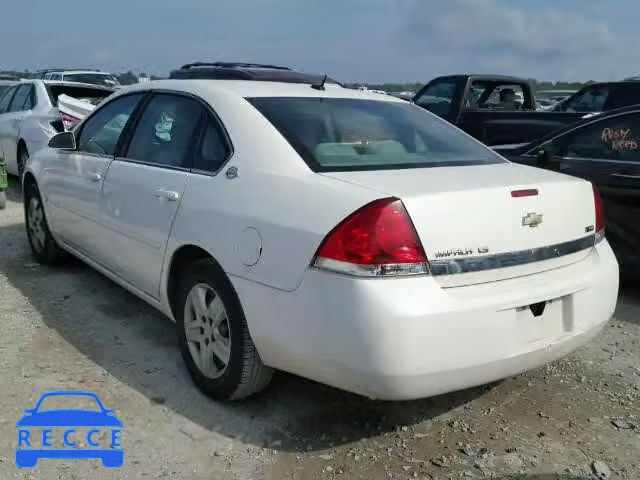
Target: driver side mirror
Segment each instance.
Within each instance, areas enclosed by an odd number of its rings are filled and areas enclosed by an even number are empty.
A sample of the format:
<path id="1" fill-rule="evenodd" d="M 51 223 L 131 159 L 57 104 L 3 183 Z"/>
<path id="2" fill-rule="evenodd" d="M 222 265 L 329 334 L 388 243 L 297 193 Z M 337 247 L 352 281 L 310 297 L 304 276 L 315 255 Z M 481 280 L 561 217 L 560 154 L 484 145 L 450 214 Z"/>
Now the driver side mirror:
<path id="1" fill-rule="evenodd" d="M 76 145 L 75 136 L 73 132 L 67 131 L 56 134 L 49 140 L 48 146 L 51 148 L 66 150 L 76 150 Z"/>

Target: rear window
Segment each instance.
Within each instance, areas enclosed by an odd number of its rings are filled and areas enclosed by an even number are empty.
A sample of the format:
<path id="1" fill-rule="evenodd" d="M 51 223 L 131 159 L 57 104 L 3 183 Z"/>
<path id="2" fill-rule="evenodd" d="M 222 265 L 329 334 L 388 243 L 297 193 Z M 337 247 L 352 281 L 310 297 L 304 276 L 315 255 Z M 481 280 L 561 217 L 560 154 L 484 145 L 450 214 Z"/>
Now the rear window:
<path id="1" fill-rule="evenodd" d="M 502 158 L 444 121 L 416 106 L 406 103 L 369 100 L 335 98 L 271 97 L 257 97 L 246 99 L 273 124 L 314 171 L 346 171 L 420 168 L 431 167 L 493 164 L 506 162 Z"/>
<path id="2" fill-rule="evenodd" d="M 46 87 L 51 101 L 54 107 L 57 107 L 58 99 L 60 95 L 64 94 L 77 99 L 83 99 L 91 102 L 92 103 L 96 103 L 95 101 L 105 98 L 110 95 L 113 91 L 87 87 L 78 87 L 70 85 L 47 85 Z"/>

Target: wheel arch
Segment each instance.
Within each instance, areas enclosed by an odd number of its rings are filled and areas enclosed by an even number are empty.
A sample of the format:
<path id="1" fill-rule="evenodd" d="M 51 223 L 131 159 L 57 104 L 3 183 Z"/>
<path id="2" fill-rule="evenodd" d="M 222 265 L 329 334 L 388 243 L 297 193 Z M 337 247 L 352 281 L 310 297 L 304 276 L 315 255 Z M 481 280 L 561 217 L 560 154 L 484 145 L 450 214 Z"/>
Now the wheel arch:
<path id="1" fill-rule="evenodd" d="M 211 259 L 223 273 L 224 271 L 219 263 L 213 255 L 202 247 L 192 244 L 187 244 L 181 246 L 174 251 L 168 264 L 169 265 L 166 278 L 166 296 L 169 307 L 175 319 L 176 312 L 176 302 L 178 293 L 179 281 L 180 276 L 187 266 L 198 260 L 205 259 Z"/>
<path id="2" fill-rule="evenodd" d="M 24 149 L 28 154 L 28 149 L 26 141 L 22 138 L 19 138 L 17 144 L 17 149 L 16 153 L 18 156 L 20 152 Z"/>

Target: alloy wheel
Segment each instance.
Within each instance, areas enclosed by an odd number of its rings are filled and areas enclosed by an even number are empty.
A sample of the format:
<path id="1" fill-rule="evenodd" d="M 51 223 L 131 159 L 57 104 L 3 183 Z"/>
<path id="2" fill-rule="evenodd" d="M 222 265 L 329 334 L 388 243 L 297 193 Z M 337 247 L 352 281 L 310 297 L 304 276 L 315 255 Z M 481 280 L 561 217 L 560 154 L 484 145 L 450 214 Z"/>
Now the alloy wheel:
<path id="1" fill-rule="evenodd" d="M 203 375 L 209 378 L 218 378 L 224 373 L 230 360 L 231 352 L 231 332 L 229 318 L 220 295 L 208 284 L 198 283 L 190 290 L 185 304 L 184 321 L 185 334 L 188 345 L 189 351 L 195 364 Z"/>

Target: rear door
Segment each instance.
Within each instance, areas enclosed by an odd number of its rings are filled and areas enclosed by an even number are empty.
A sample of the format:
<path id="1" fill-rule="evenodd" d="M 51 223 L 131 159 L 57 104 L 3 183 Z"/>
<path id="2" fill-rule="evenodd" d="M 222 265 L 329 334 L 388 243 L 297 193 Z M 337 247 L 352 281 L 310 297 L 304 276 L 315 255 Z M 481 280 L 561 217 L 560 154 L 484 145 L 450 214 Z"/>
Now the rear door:
<path id="1" fill-rule="evenodd" d="M 200 133 L 204 110 L 202 104 L 193 98 L 175 93 L 160 93 L 153 96 L 118 156 L 111 165 L 105 179 L 101 202 L 101 215 L 107 234 L 104 245 L 104 253 L 109 267 L 126 281 L 154 298 L 158 298 L 160 277 L 166 245 L 174 219 L 180 203 L 193 162 Z"/>
<path id="2" fill-rule="evenodd" d="M 556 140 L 558 155 L 551 165 L 555 170 L 592 181 L 598 188 L 601 194 L 607 223 L 607 235 L 620 259 L 638 261 L 640 246 L 640 111 L 605 118 L 572 132 Z"/>

